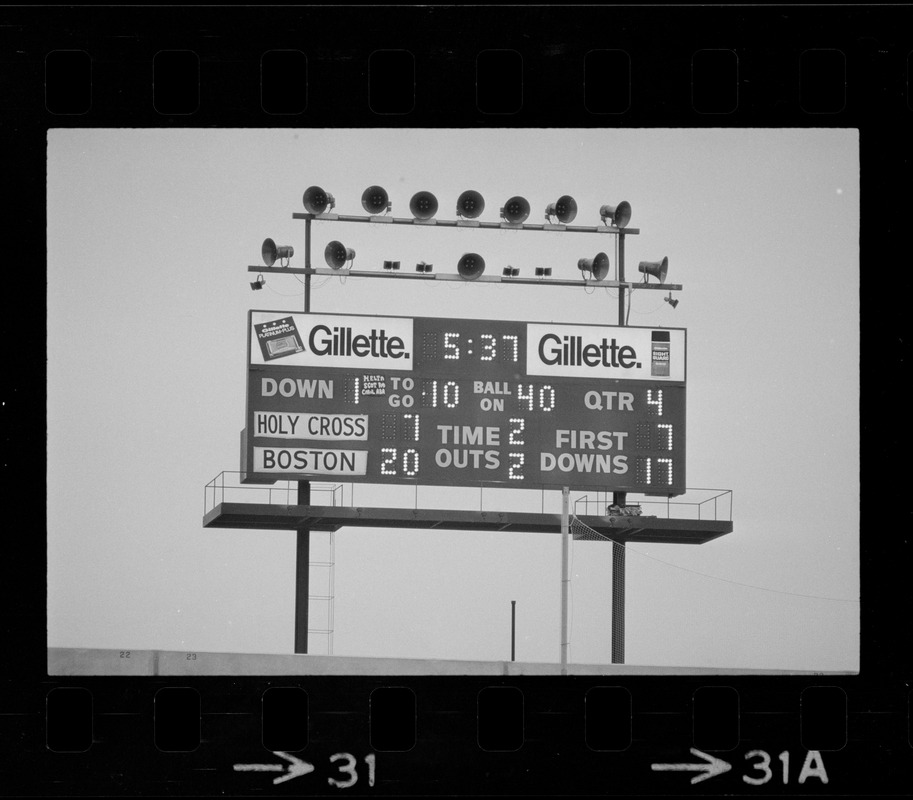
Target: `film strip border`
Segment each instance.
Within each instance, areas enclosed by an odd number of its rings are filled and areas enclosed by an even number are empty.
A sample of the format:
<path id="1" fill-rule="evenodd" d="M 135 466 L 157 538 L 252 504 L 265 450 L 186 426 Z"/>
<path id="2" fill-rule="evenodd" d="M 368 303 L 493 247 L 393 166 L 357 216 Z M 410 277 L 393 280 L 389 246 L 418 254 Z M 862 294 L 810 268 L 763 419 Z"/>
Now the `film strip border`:
<path id="1" fill-rule="evenodd" d="M 167 20 L 151 9 L 20 8 L 2 11 L 5 173 L 13 187 L 33 186 L 44 165 L 43 139 L 47 126 L 193 126 L 236 123 L 273 126 L 554 125 L 861 126 L 864 156 L 873 152 L 867 133 L 877 133 L 879 179 L 894 165 L 893 182 L 906 187 L 913 41 L 906 7 L 852 8 L 837 12 L 811 8 L 660 9 L 471 9 L 341 9 L 277 10 L 269 15 L 212 8 L 168 9 Z M 6 792 L 28 794 L 120 794 L 157 789 L 184 794 L 296 789 L 310 777 L 322 783 L 313 793 L 368 789 L 373 762 L 375 793 L 684 793 L 891 793 L 911 784 L 909 662 L 898 658 L 904 626 L 887 617 L 909 599 L 909 582 L 892 580 L 901 561 L 898 536 L 864 540 L 863 675 L 855 678 L 727 678 L 411 679 L 51 678 L 30 660 L 27 681 L 13 656 L 7 665 L 0 722 L 5 756 L 0 771 Z M 42 647 L 40 622 L 18 594 L 5 613 L 15 638 Z M 899 230 L 905 222 L 888 186 L 875 201 L 885 231 Z M 26 471 L 41 472 L 40 457 L 23 447 Z M 889 441 L 863 446 L 869 457 L 884 457 Z M 310 774 L 291 758 L 311 763 Z"/>
<path id="2" fill-rule="evenodd" d="M 890 691 L 860 693 L 844 687 L 840 678 L 782 677 L 773 692 L 765 681 L 724 676 L 658 681 L 607 676 L 556 680 L 464 677 L 444 690 L 435 678 L 344 678 L 213 679 L 204 683 L 189 676 L 181 680 L 153 679 L 139 684 L 118 679 L 88 679 L 27 688 L 2 718 L 5 739 L 15 730 L 22 750 L 36 750 L 29 775 L 7 770 L 6 790 L 41 792 L 63 782 L 75 793 L 117 794 L 158 787 L 184 793 L 266 791 L 279 782 L 296 781 L 296 792 L 315 793 L 352 788 L 388 796 L 419 791 L 427 795 L 524 792 L 534 789 L 538 795 L 591 793 L 679 793 L 700 782 L 702 789 L 723 792 L 876 793 L 892 791 L 898 778 L 911 773 L 909 698 Z"/>
<path id="3" fill-rule="evenodd" d="M 272 9 L 265 14 L 242 8 L 173 8 L 166 19 L 153 8 L 106 8 L 104 16 L 80 9 L 56 9 L 52 15 L 23 8 L 3 12 L 13 23 L 0 33 L 5 59 L 7 109 L 47 114 L 52 124 L 121 125 L 124 121 L 197 126 L 230 118 L 274 126 L 337 126 L 488 123 L 498 125 L 529 124 L 623 126 L 630 124 L 759 125 L 845 125 L 852 119 L 870 122 L 912 112 L 913 41 L 903 37 L 909 28 L 908 10 L 902 7 L 797 8 L 668 6 L 658 9 L 604 7 L 394 7 Z"/>

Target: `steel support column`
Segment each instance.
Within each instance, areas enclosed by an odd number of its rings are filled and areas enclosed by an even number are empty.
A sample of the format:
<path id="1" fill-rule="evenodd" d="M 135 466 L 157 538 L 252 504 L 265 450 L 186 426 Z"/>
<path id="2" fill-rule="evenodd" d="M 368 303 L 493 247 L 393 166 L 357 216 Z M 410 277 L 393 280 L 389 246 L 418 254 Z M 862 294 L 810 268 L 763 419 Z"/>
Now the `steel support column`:
<path id="1" fill-rule="evenodd" d="M 613 540 L 612 571 L 612 663 L 624 664 L 624 648 L 625 590 L 625 545 Z M 621 231 L 618 236 L 618 280 L 622 283 L 625 279 L 625 256 L 624 252 L 625 234 Z M 626 326 L 625 287 L 619 289 L 618 326 Z M 613 503 L 621 507 L 626 506 L 626 492 L 615 492 L 613 498 Z"/>
<path id="2" fill-rule="evenodd" d="M 511 604 L 511 661 L 515 662 L 515 641 L 516 619 L 516 601 L 512 599 Z"/>
<path id="3" fill-rule="evenodd" d="M 563 676 L 567 673 L 569 633 L 568 628 L 568 600 L 569 578 L 569 543 L 570 539 L 569 518 L 569 487 L 562 487 L 561 550 L 562 555 L 561 564 L 561 616 L 560 647 L 560 660 Z"/>
<path id="4" fill-rule="evenodd" d="M 309 527 L 296 528 L 296 579 L 294 653 L 299 654 L 308 654 L 309 604 L 310 531 Z M 310 506 L 310 481 L 299 481 L 297 489 L 297 504 Z M 305 267 L 310 268 L 311 230 L 311 220 L 307 219 L 305 227 Z M 306 274 L 304 284 L 304 313 L 310 313 L 311 276 Z"/>
<path id="5" fill-rule="evenodd" d="M 309 527 L 301 527 L 296 530 L 296 537 L 295 628 L 295 654 L 308 654 L 309 600 L 310 533 Z M 298 505 L 310 505 L 310 484 L 306 481 L 298 481 L 297 501 Z"/>
<path id="6" fill-rule="evenodd" d="M 623 664 L 625 657 L 625 633 L 624 629 L 625 613 L 625 545 L 613 540 L 612 587 L 612 664 Z"/>

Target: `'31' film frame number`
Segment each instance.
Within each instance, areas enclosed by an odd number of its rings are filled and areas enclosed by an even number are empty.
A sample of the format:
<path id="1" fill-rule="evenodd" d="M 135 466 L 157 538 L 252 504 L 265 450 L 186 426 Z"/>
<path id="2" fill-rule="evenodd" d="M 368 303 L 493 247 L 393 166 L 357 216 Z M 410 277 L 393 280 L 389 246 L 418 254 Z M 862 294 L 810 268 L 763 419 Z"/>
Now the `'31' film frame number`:
<path id="1" fill-rule="evenodd" d="M 356 770 L 357 760 L 352 754 L 345 752 L 333 754 L 329 759 L 332 764 L 341 761 L 345 762 L 338 767 L 341 773 L 350 777 L 341 780 L 333 777 L 327 779 L 330 785 L 343 789 L 353 787 L 358 782 L 358 774 Z M 376 755 L 372 753 L 365 756 L 364 760 L 368 767 L 368 786 L 373 787 L 375 783 Z"/>

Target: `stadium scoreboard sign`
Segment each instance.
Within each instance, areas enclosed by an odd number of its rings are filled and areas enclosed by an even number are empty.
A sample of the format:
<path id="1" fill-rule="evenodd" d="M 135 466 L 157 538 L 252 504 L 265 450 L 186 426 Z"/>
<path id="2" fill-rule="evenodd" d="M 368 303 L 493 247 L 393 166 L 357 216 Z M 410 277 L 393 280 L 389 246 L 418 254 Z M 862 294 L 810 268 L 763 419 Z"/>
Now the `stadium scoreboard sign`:
<path id="1" fill-rule="evenodd" d="M 498 484 L 520 488 L 561 488 L 627 491 L 669 496 L 685 492 L 685 330 L 534 322 L 249 311 L 247 424 L 242 437 L 242 468 L 245 483 L 270 483 L 280 479 L 470 486 Z"/>

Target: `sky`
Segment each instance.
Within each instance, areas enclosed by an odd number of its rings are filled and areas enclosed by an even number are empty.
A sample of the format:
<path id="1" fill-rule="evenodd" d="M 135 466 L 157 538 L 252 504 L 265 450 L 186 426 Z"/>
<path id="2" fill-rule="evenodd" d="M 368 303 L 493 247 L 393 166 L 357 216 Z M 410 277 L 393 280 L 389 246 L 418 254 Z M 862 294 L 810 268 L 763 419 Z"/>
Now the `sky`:
<path id="1" fill-rule="evenodd" d="M 629 325 L 687 328 L 687 486 L 731 491 L 733 532 L 700 546 L 634 543 L 627 547 L 625 661 L 631 665 L 857 672 L 859 665 L 859 142 L 853 129 L 635 129 L 283 130 L 55 129 L 48 133 L 47 420 L 48 646 L 290 654 L 294 647 L 294 532 L 203 529 L 204 487 L 221 472 L 239 470 L 238 436 L 244 424 L 248 309 L 303 311 L 301 276 L 267 274 L 262 292 L 249 289 L 265 237 L 296 248 L 292 266 L 304 266 L 303 191 L 314 184 L 333 193 L 340 214 L 362 214 L 360 195 L 371 184 L 387 188 L 395 216 L 407 216 L 412 194 L 431 190 L 440 202 L 439 218 L 452 218 L 456 197 L 469 187 L 483 193 L 488 221 L 509 196 L 528 197 L 537 222 L 547 204 L 568 193 L 578 201 L 577 225 L 598 225 L 598 207 L 627 200 L 633 208 L 625 262 L 669 260 L 668 282 L 683 285 L 674 309 L 660 292 L 632 292 Z M 516 601 L 517 661 L 559 661 L 561 541 L 555 534 L 354 528 L 312 535 L 312 560 L 334 564 L 311 569 L 311 593 L 335 598 L 311 601 L 312 627 L 332 628 L 332 635 L 311 633 L 309 652 L 345 656 L 478 660 L 509 660 L 511 601 Z M 431 281 L 387 281 L 319 276 L 312 282 L 312 312 L 616 324 L 616 290 Z M 327 241 L 335 238 L 356 249 L 355 269 L 376 269 L 384 259 L 434 262 L 436 272 L 452 272 L 465 251 L 480 252 L 493 267 L 553 265 L 553 277 L 578 279 L 577 259 L 596 255 L 591 236 L 313 223 L 315 266 Z M 611 546 L 578 540 L 570 546 L 570 662 L 611 663 Z M 560 507 L 560 494 L 501 490 L 485 497 L 486 508 Z M 414 503 L 412 488 L 357 485 L 353 493 L 359 505 Z M 479 492 L 421 488 L 422 502 L 474 510 Z"/>

